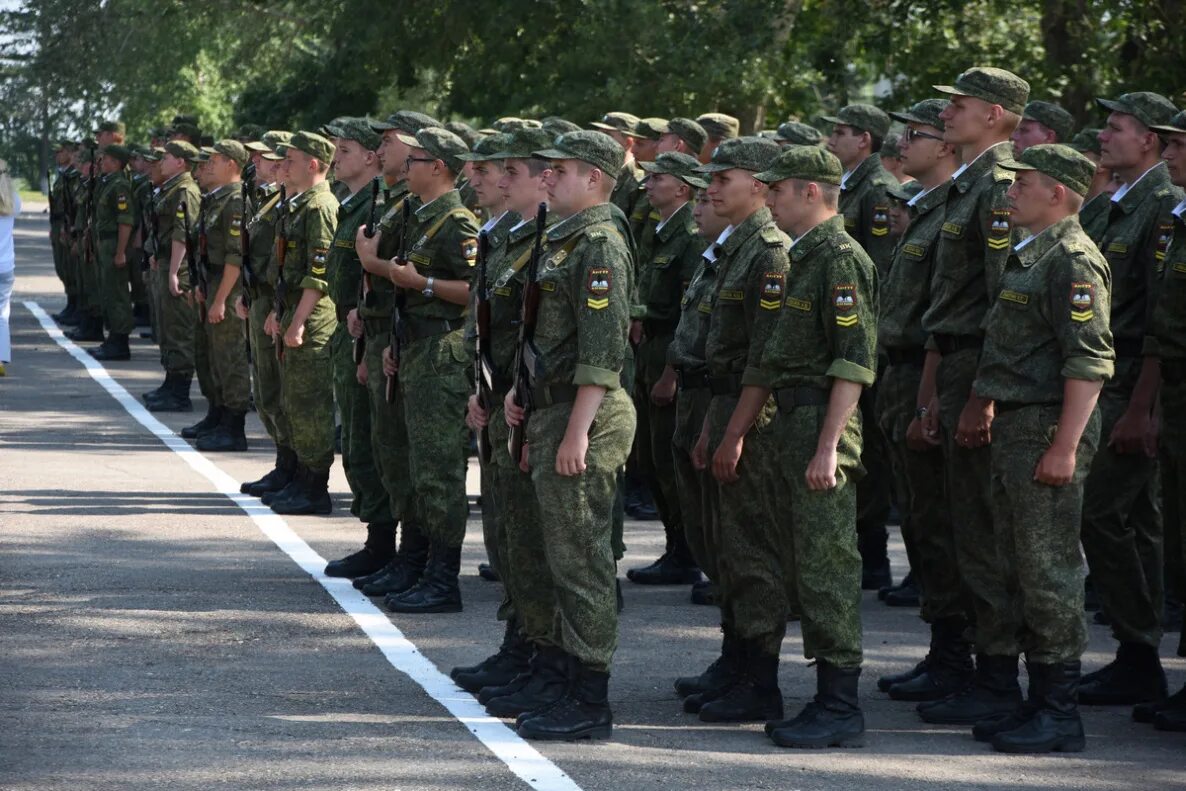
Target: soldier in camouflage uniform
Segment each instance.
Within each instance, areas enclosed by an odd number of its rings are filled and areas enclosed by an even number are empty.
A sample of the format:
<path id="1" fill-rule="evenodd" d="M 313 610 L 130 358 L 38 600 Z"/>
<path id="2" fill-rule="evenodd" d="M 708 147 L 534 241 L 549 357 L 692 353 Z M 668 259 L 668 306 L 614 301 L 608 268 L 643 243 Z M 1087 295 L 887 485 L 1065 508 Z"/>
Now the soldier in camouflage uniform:
<path id="1" fill-rule="evenodd" d="M 80 298 L 79 323 L 74 329 L 66 332 L 67 338 L 77 341 L 104 341 L 102 313 L 100 270 L 97 259 L 97 239 L 93 226 L 94 216 L 91 205 L 96 201 L 101 176 L 99 170 L 100 154 L 91 141 L 85 141 L 76 154 L 80 175 L 72 204 L 74 208 L 72 250 L 77 262 L 78 286 Z"/>
<path id="2" fill-rule="evenodd" d="M 694 190 L 708 185 L 692 172 L 699 163 L 687 153 L 664 152 L 653 162 L 643 163 L 648 201 L 661 218 L 639 247 L 639 292 L 644 311 L 642 318 L 642 338 L 636 353 L 636 377 L 634 398 L 638 422 L 635 449 L 640 475 L 650 488 L 665 529 L 665 552 L 655 563 L 626 572 L 629 579 L 640 584 L 687 584 L 699 581 L 701 575 L 690 554 L 685 538 L 671 446 L 675 430 L 677 378 L 675 369 L 667 363 L 668 353 L 679 318 L 679 302 L 701 259 L 703 247 L 692 218 Z"/>
<path id="3" fill-rule="evenodd" d="M 626 462 L 635 428 L 633 404 L 620 384 L 630 309 L 631 255 L 609 205 L 615 175 L 622 172 L 625 152 L 610 136 L 589 130 L 564 134 L 534 156 L 553 160 L 547 180 L 551 208 L 561 219 L 549 229 L 538 276 L 540 299 L 534 344 L 539 353 L 532 383 L 535 408 L 526 427 L 526 462 L 530 467 L 543 534 L 543 547 L 554 585 L 554 611 L 550 646 L 540 646 L 532 660 L 531 677 L 524 689 L 529 707 L 518 721 L 518 733 L 525 738 L 560 740 L 609 737 L 613 719 L 607 697 L 610 666 L 617 642 L 614 557 L 611 536 L 616 471 Z M 520 425 L 526 416 L 510 392 L 504 402 L 507 425 Z"/>
<path id="4" fill-rule="evenodd" d="M 962 73 L 952 86 L 937 86 L 952 101 L 939 117 L 945 122 L 944 141 L 960 147 L 963 164 L 952 177 L 935 252 L 929 305 L 922 318 L 929 354 L 937 357 L 936 390 L 923 421 L 927 437 L 943 439 L 949 509 L 953 519 L 955 548 L 961 579 L 969 594 L 975 622 L 976 668 L 972 684 L 942 700 L 920 703 L 917 710 L 926 722 L 966 725 L 1013 710 L 1022 695 L 1018 683 L 1017 608 L 1001 573 L 992 519 L 990 485 L 992 404 L 971 390 L 983 341 L 982 321 L 992 302 L 1014 235 L 1009 219 L 1008 189 L 1014 176 L 996 164 L 1012 155 L 1011 137 L 1028 98 L 1029 84 L 1006 70 L 978 66 Z"/>
<path id="5" fill-rule="evenodd" d="M 1093 239 L 1102 233 L 1107 222 L 1111 207 L 1111 195 L 1119 185 L 1115 180 L 1111 169 L 1101 164 L 1101 150 L 1099 136 L 1102 129 L 1089 127 L 1076 134 L 1070 143 L 1071 147 L 1088 157 L 1097 166 L 1090 189 L 1079 212 L 1080 225 Z"/>
<path id="6" fill-rule="evenodd" d="M 338 205 L 325 178 L 334 152 L 333 143 L 316 133 L 301 131 L 294 134 L 285 151 L 285 183 L 289 196 L 281 210 L 277 235 L 282 234 L 287 246 L 284 264 L 278 275 L 288 287 L 281 315 L 273 311 L 266 321 L 267 330 L 281 341 L 281 407 L 288 420 L 297 467 L 293 480 L 267 503 L 278 514 L 329 514 L 333 506 L 326 487 L 334 456 L 333 378 L 330 342 L 338 323 L 330 292 L 329 252 L 338 220 Z"/>
<path id="7" fill-rule="evenodd" d="M 723 113 L 712 112 L 699 115 L 695 120 L 707 134 L 700 151 L 694 155 L 703 163 L 710 162 L 714 150 L 724 141 L 738 137 L 740 133 L 740 123 L 737 118 Z"/>
<path id="8" fill-rule="evenodd" d="M 781 146 L 797 145 L 814 146 L 820 145 L 824 142 L 824 138 L 818 130 L 807 124 L 795 121 L 789 121 L 779 125 L 773 139 Z"/>
<path id="9" fill-rule="evenodd" d="M 684 709 L 706 721 L 776 720 L 782 716 L 782 701 L 777 684 L 778 651 L 786 619 L 776 625 L 778 601 L 785 601 L 789 588 L 772 545 L 777 454 L 771 432 L 775 404 L 769 398 L 758 417 L 743 424 L 734 421 L 748 361 L 757 357 L 777 319 L 787 268 L 786 237 L 775 225 L 766 206 L 766 185 L 754 179 L 754 173 L 765 170 L 779 154 L 779 146 L 766 138 L 744 137 L 724 141 L 698 172 L 712 174 L 708 192 L 716 213 L 731 223 L 717 244 L 717 272 L 705 345 L 711 400 L 692 457 L 694 466 L 703 470 L 712 457 L 714 479 L 707 496 L 718 547 L 718 582 L 723 638 L 722 656 L 692 684 L 684 684 Z M 719 471 L 731 449 L 739 453 L 743 441 L 747 458 L 739 467 L 734 457 L 728 476 Z"/>
<path id="10" fill-rule="evenodd" d="M 741 397 L 713 468 L 718 479 L 726 478 L 746 456 L 734 432 L 753 423 L 773 394 L 779 409 L 770 430 L 778 453 L 777 510 L 771 545 L 801 611 L 805 657 L 816 660 L 817 695 L 796 718 L 768 725 L 766 730 L 776 744 L 787 747 L 861 746 L 865 724 L 856 698 L 862 658 L 860 614 L 861 559 L 856 547 L 857 483 L 861 475 L 861 417 L 856 413 L 861 391 L 874 382 L 877 356 L 877 267 L 845 229 L 845 218 L 838 212 L 843 168 L 837 157 L 819 148 L 792 146 L 766 171 L 754 177 L 771 186 L 767 202 L 780 229 L 793 236 L 788 277 L 779 279 L 781 292 L 764 298 L 779 302 L 774 329 L 758 356 L 747 360 Z M 770 590 L 771 626 L 781 643 L 786 619 L 785 598 Z"/>
<path id="11" fill-rule="evenodd" d="M 190 275 L 184 263 L 186 251 L 185 216 L 189 217 L 191 228 L 196 225 L 200 200 L 200 191 L 190 172 L 191 165 L 198 155 L 198 149 L 191 144 L 180 140 L 168 143 L 160 165 L 163 182 L 155 198 L 156 225 L 159 247 L 154 258 L 154 266 L 158 268 L 158 289 L 161 312 L 159 341 L 165 381 L 158 389 L 145 394 L 144 399 L 150 411 L 193 411 L 189 392 L 194 373 L 193 335 L 196 324 L 196 309 L 192 301 Z"/>
<path id="12" fill-rule="evenodd" d="M 643 177 L 643 173 L 633 154 L 634 143 L 642 137 L 637 130 L 639 118 L 627 112 L 612 112 L 605 115 L 601 120 L 590 124 L 595 129 L 601 130 L 618 143 L 626 153 L 621 172 L 615 175 L 614 189 L 610 202 L 619 208 L 627 218 L 632 218 L 635 208 L 643 197 L 643 193 L 640 187 Z"/>
<path id="13" fill-rule="evenodd" d="M 95 193 L 95 223 L 97 262 L 99 269 L 103 316 L 109 335 L 102 345 L 89 351 L 95 358 L 102 361 L 129 360 L 128 338 L 134 327 L 129 277 L 130 269 L 129 258 L 130 242 L 137 223 L 131 185 L 126 176 L 125 170 L 131 153 L 124 145 L 112 144 L 103 149 L 99 165 L 102 175 Z"/>
<path id="14" fill-rule="evenodd" d="M 58 142 L 55 152 L 56 178 L 50 182 L 50 201 L 53 207 L 50 218 L 50 236 L 56 274 L 61 281 L 67 297 L 67 303 L 64 309 L 53 315 L 54 320 L 63 325 L 74 325 L 78 310 L 78 284 L 75 263 L 70 251 L 70 242 L 67 236 L 67 229 L 71 224 L 74 217 L 67 215 L 73 205 L 72 201 L 74 185 L 79 173 L 74 167 L 73 162 L 76 145 L 67 139 Z"/>
<path id="15" fill-rule="evenodd" d="M 1183 194 L 1171 184 L 1167 167 L 1160 159 L 1161 141 L 1150 126 L 1168 123 L 1177 111 L 1167 99 L 1154 93 L 1136 92 L 1098 102 L 1110 115 L 1100 136 L 1102 164 L 1117 173 L 1123 185 L 1112 195 L 1107 221 L 1096 226 L 1094 239 L 1112 271 L 1113 292 L 1111 323 L 1117 358 L 1114 375 L 1100 397 L 1102 442 L 1088 477 L 1083 513 L 1082 539 L 1095 591 L 1112 622 L 1112 634 L 1119 642 L 1115 662 L 1083 678 L 1080 701 L 1092 705 L 1126 705 L 1162 699 L 1166 692 L 1166 680 L 1157 655 L 1162 634 L 1163 580 L 1163 531 L 1159 505 L 1154 410 L 1159 381 L 1156 342 L 1147 335 L 1172 228 L 1171 212 Z"/>
<path id="16" fill-rule="evenodd" d="M 200 231 L 205 234 L 205 249 L 209 267 L 206 273 L 208 293 L 204 294 L 206 322 L 199 325 L 195 346 L 196 356 L 204 356 L 209 376 L 207 424 L 193 427 L 196 449 L 206 451 L 242 451 L 247 449 L 244 424 L 251 397 L 250 366 L 247 357 L 245 324 L 233 309 L 241 293 L 242 243 L 244 216 L 248 208 L 243 203 L 241 173 L 248 160 L 247 150 L 234 139 L 224 139 L 200 151 L 204 174 L 203 185 L 207 191 L 203 204 Z"/>
<path id="17" fill-rule="evenodd" d="M 1176 550 L 1179 562 L 1166 568 L 1186 567 L 1186 543 L 1183 539 L 1186 516 L 1186 198 L 1173 207 L 1171 238 L 1163 261 L 1164 273 L 1160 292 L 1152 319 L 1150 333 L 1156 343 L 1160 365 L 1162 383 L 1159 395 L 1161 410 L 1160 449 L 1165 546 L 1167 554 Z M 1163 155 L 1172 183 L 1179 188 L 1186 188 L 1186 111 L 1178 113 L 1169 123 L 1151 127 L 1164 139 Z M 1132 718 L 1139 722 L 1152 722 L 1158 730 L 1186 731 L 1186 686 L 1163 701 L 1135 705 Z M 1186 656 L 1186 628 L 1182 628 L 1177 650 L 1178 656 Z M 1181 586 L 1186 580 L 1167 578 L 1167 588 Z"/>
<path id="18" fill-rule="evenodd" d="M 420 580 L 405 592 L 387 596 L 384 604 L 394 612 L 419 613 L 458 612 L 462 608 L 458 577 L 468 509 L 465 492 L 467 429 L 462 421 L 471 385 L 464 333 L 470 279 L 476 262 L 478 222 L 463 204 L 453 184 L 464 163 L 457 157 L 468 151 L 462 139 L 440 127 L 425 127 L 412 136 L 396 132 L 408 150 L 406 173 L 409 191 L 422 205 L 411 215 L 405 259 L 388 263 L 388 277 L 405 293 L 397 341 L 384 351 L 384 372 L 397 377 L 406 433 L 412 492 L 420 525 L 430 539 L 428 563 Z"/>
<path id="19" fill-rule="evenodd" d="M 930 303 L 930 288 L 950 181 L 958 163 L 955 147 L 943 140 L 945 125 L 940 116 L 949 102 L 931 98 L 913 105 L 907 112 L 890 114 L 907 126 L 901 149 L 905 173 L 919 180 L 923 192 L 908 201 L 912 219 L 897 246 L 880 294 L 879 343 L 889 363 L 880 376 L 878 400 L 880 425 L 886 437 L 902 508 L 901 530 L 913 574 L 917 577 L 922 593 L 920 617 L 931 626 L 931 647 L 925 659 L 909 672 L 879 678 L 878 686 L 897 700 L 932 701 L 958 690 L 969 678 L 972 668 L 970 647 L 963 636 L 969 622 L 952 535 L 952 519 L 944 487 L 943 455 L 936 440 L 929 440 L 922 431 L 922 420 L 934 395 L 936 358 L 927 356 L 922 318 Z"/>
<path id="20" fill-rule="evenodd" d="M 1072 115 L 1057 104 L 1043 101 L 1031 101 L 1025 106 L 1020 123 L 1011 136 L 1015 154 L 1020 155 L 1027 147 L 1040 144 L 1069 143 L 1074 130 L 1074 119 Z"/>
<path id="21" fill-rule="evenodd" d="M 131 243 L 133 247 L 131 279 L 135 324 L 150 327 L 149 333 L 141 333 L 141 337 L 156 338 L 151 330 L 155 325 L 151 270 L 147 263 L 151 244 L 149 237 L 152 232 L 147 209 L 151 206 L 154 188 L 152 174 L 158 159 L 147 146 L 135 146 L 133 150 L 131 163 L 132 169 L 131 179 L 133 196 L 133 202 L 136 206 L 137 224 Z"/>
<path id="22" fill-rule="evenodd" d="M 1095 170 L 1092 162 L 1066 145 L 1038 144 L 1001 166 L 1018 174 L 1009 194 L 1013 223 L 1032 234 L 1015 246 L 997 283 L 998 293 L 987 319 L 984 347 L 974 387 L 975 393 L 994 402 L 992 457 L 993 514 L 1000 564 L 1020 609 L 1019 645 L 1025 653 L 1029 679 L 1029 700 L 1011 715 L 976 725 L 975 738 L 991 741 L 996 750 L 1009 753 L 1070 752 L 1084 749 L 1084 735 L 1076 700 L 1082 653 L 1088 641 L 1083 614 L 1084 589 L 1079 537 L 1085 483 L 1100 437 L 1100 415 L 1095 405 L 1104 383 L 1113 373 L 1115 356 L 1109 326 L 1110 276 L 1107 263 L 1077 222 L 1077 211 Z"/>
<path id="23" fill-rule="evenodd" d="M 886 190 L 898 180 L 883 167 L 879 154 L 891 123 L 888 115 L 870 104 L 853 104 L 840 109 L 837 115 L 822 118 L 834 125 L 826 147 L 841 160 L 845 173 L 841 189 L 840 212 L 844 215 L 846 230 L 870 256 L 883 276 L 888 270 L 895 243 L 889 228 L 889 200 Z M 858 485 L 858 511 L 857 530 L 863 563 L 862 588 L 876 590 L 893 584 L 887 551 L 888 533 L 885 526 L 892 502 L 892 473 L 885 441 L 878 427 L 876 409 L 876 388 L 868 388 L 862 392 L 861 410 L 864 425 L 863 464 L 868 472 Z"/>

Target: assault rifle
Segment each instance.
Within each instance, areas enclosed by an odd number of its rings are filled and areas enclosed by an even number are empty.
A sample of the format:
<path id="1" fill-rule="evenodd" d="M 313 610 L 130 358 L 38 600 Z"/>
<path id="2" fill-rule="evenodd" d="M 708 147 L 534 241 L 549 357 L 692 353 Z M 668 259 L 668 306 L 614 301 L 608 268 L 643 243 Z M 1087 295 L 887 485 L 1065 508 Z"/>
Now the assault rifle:
<path id="1" fill-rule="evenodd" d="M 392 315 L 390 338 L 391 355 L 396 367 L 396 373 L 386 378 L 385 401 L 389 404 L 394 403 L 398 387 L 398 369 L 401 359 L 401 350 L 404 332 L 403 311 L 406 304 L 406 297 L 402 288 L 396 286 Z M 402 264 L 406 262 L 411 214 L 411 200 L 405 199 L 402 205 L 402 230 L 397 260 Z"/>
<path id="2" fill-rule="evenodd" d="M 478 275 L 475 310 L 476 342 L 476 352 L 474 366 L 477 399 L 480 407 L 488 413 L 495 405 L 495 396 L 493 364 L 491 341 L 491 309 L 488 290 L 488 273 L 487 262 L 489 250 L 488 231 L 482 230 L 478 237 L 477 259 Z M 478 432 L 477 441 L 480 462 L 484 464 L 489 462 L 491 454 L 488 428 L 484 427 Z"/>
<path id="3" fill-rule="evenodd" d="M 519 335 L 513 368 L 514 381 L 513 386 L 514 402 L 525 410 L 524 418 L 518 426 L 512 427 L 508 441 L 508 449 L 515 464 L 519 464 L 525 442 L 527 422 L 534 407 L 534 390 L 538 360 L 538 352 L 534 340 L 538 317 L 541 290 L 538 281 L 539 269 L 546 223 L 547 203 L 540 203 L 537 211 L 534 242 L 528 265 L 521 312 Z"/>
<path id="4" fill-rule="evenodd" d="M 369 239 L 374 237 L 376 230 L 376 214 L 379 191 L 379 180 L 376 176 L 371 183 L 371 201 L 368 220 L 364 228 L 364 236 Z M 370 291 L 369 273 L 360 265 L 361 275 L 356 309 L 361 309 L 368 299 Z M 352 351 L 352 358 L 355 365 L 360 365 L 364 361 L 366 344 L 365 333 L 354 339 Z"/>

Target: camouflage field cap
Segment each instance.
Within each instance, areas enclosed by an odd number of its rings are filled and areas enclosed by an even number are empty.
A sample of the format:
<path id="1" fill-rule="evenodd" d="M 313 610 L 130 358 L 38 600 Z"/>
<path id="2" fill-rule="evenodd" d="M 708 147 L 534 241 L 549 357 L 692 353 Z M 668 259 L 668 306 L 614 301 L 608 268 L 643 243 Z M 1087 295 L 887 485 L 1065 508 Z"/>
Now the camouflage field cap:
<path id="1" fill-rule="evenodd" d="M 1069 143 L 1069 145 L 1082 153 L 1088 153 L 1101 154 L 1101 145 L 1098 137 L 1102 129 L 1097 127 L 1087 127 L 1078 132 Z"/>
<path id="2" fill-rule="evenodd" d="M 325 126 L 330 137 L 354 141 L 367 150 L 376 151 L 382 143 L 382 138 L 364 118 L 347 117 L 342 119 L 338 123 L 332 123 Z"/>
<path id="3" fill-rule="evenodd" d="M 542 128 L 543 124 L 539 121 L 534 119 L 528 119 L 517 117 L 504 117 L 495 121 L 492 125 L 493 132 L 508 132 L 523 128 Z"/>
<path id="4" fill-rule="evenodd" d="M 445 124 L 444 128 L 461 138 L 469 148 L 473 149 L 481 139 L 485 136 L 469 125 L 463 122 L 457 121 L 452 121 Z"/>
<path id="5" fill-rule="evenodd" d="M 547 147 L 532 152 L 535 157 L 551 160 L 576 159 L 597 167 L 607 176 L 616 180 L 625 162 L 625 150 L 614 139 L 602 132 L 591 130 L 581 130 L 560 135 Z"/>
<path id="6" fill-rule="evenodd" d="M 660 136 L 668 131 L 668 123 L 667 119 L 656 117 L 649 117 L 640 119 L 636 130 L 641 137 L 651 140 L 658 140 Z"/>
<path id="7" fill-rule="evenodd" d="M 170 141 L 164 147 L 164 151 L 169 154 L 177 158 L 190 162 L 196 161 L 199 153 L 197 147 L 185 141 Z"/>
<path id="8" fill-rule="evenodd" d="M 702 189 L 708 187 L 708 182 L 696 171 L 700 164 L 696 158 L 681 152 L 665 152 L 658 155 L 654 161 L 639 163 L 643 170 L 650 174 L 664 174 L 674 176 L 695 188 Z"/>
<path id="9" fill-rule="evenodd" d="M 146 161 L 155 163 L 160 161 L 163 157 L 165 153 L 164 148 L 158 147 L 145 147 L 146 149 L 142 156 Z"/>
<path id="10" fill-rule="evenodd" d="M 614 131 L 630 137 L 639 138 L 644 137 L 636 131 L 640 120 L 636 115 L 624 112 L 612 112 L 606 114 L 601 121 L 590 123 L 593 128 L 605 131 Z"/>
<path id="11" fill-rule="evenodd" d="M 1030 87 L 1028 82 L 1007 70 L 991 67 L 974 67 L 960 74 L 956 79 L 954 85 L 934 85 L 934 89 L 944 94 L 970 96 L 990 103 L 999 105 L 1006 110 L 1018 115 L 1022 114 L 1029 96 Z"/>
<path id="12" fill-rule="evenodd" d="M 923 191 L 923 186 L 916 179 L 903 184 L 899 183 L 895 183 L 890 185 L 885 188 L 886 193 L 896 200 L 903 202 L 907 202 Z"/>
<path id="13" fill-rule="evenodd" d="M 117 160 L 122 164 L 126 166 L 132 157 L 132 152 L 127 146 L 119 144 L 109 144 L 102 149 L 102 154 Z"/>
<path id="14" fill-rule="evenodd" d="M 821 116 L 822 120 L 835 125 L 845 125 L 870 134 L 879 138 L 884 138 L 888 132 L 891 125 L 891 119 L 885 112 L 871 104 L 858 104 L 845 105 L 835 116 Z"/>
<path id="15" fill-rule="evenodd" d="M 903 112 L 890 112 L 889 116 L 893 119 L 905 124 L 912 123 L 934 127 L 940 130 L 945 130 L 945 123 L 939 115 L 951 104 L 948 100 L 934 98 L 921 101 L 913 105 L 907 110 Z"/>
<path id="16" fill-rule="evenodd" d="M 1068 145 L 1060 144 L 1040 144 L 1025 149 L 1016 159 L 1006 160 L 998 164 L 1004 169 L 1014 171 L 1037 171 L 1058 181 L 1083 197 L 1088 192 L 1096 170 L 1096 165 L 1084 155 Z"/>
<path id="17" fill-rule="evenodd" d="M 767 184 L 771 184 L 788 179 L 830 184 L 840 186 L 843 168 L 839 160 L 834 154 L 819 146 L 791 146 L 784 149 L 772 165 L 765 171 L 755 174 L 754 178 Z"/>
<path id="18" fill-rule="evenodd" d="M 322 135 L 306 130 L 301 130 L 294 134 L 288 144 L 289 148 L 295 149 L 317 159 L 326 165 L 332 160 L 335 149 L 334 144 Z"/>
<path id="19" fill-rule="evenodd" d="M 496 155 L 507 147 L 512 133 L 496 133 L 498 134 L 481 137 L 471 151 L 461 154 L 458 158 L 464 162 L 491 161 L 501 158 Z"/>
<path id="20" fill-rule="evenodd" d="M 745 136 L 724 140 L 714 149 L 710 162 L 697 168 L 697 172 L 709 174 L 732 169 L 741 169 L 756 173 L 768 169 L 778 156 L 782 149 L 771 139 L 754 136 Z"/>
<path id="21" fill-rule="evenodd" d="M 713 112 L 700 115 L 696 119 L 709 137 L 724 140 L 738 137 L 740 133 L 740 121 L 735 117 L 722 113 Z"/>
<path id="22" fill-rule="evenodd" d="M 901 156 L 901 151 L 900 147 L 901 139 L 900 135 L 896 134 L 889 134 L 884 138 L 882 146 L 879 152 L 879 156 L 883 158 L 897 158 Z"/>
<path id="23" fill-rule="evenodd" d="M 1167 124 L 1159 125 L 1155 125 L 1149 128 L 1160 134 L 1186 134 L 1186 110 L 1176 114 Z"/>
<path id="24" fill-rule="evenodd" d="M 200 131 L 196 124 L 185 122 L 174 122 L 166 131 L 166 136 L 175 134 L 179 134 L 191 138 L 196 138 L 200 137 Z"/>
<path id="25" fill-rule="evenodd" d="M 199 159 L 204 160 L 216 153 L 225 156 L 234 161 L 242 168 L 249 159 L 248 151 L 243 144 L 232 138 L 218 140 L 214 145 L 200 149 Z"/>
<path id="26" fill-rule="evenodd" d="M 502 160 L 509 159 L 528 159 L 535 156 L 535 152 L 549 147 L 558 135 L 552 135 L 546 128 L 522 128 L 498 137 L 503 147 L 488 158 Z M 572 131 L 583 131 L 578 128 Z"/>
<path id="27" fill-rule="evenodd" d="M 541 126 L 553 138 L 568 132 L 579 131 L 582 127 L 566 119 L 554 116 L 543 119 Z"/>
<path id="28" fill-rule="evenodd" d="M 674 134 L 688 146 L 690 150 L 698 153 L 708 140 L 708 133 L 700 123 L 693 119 L 681 117 L 676 117 L 668 120 L 666 132 Z"/>
<path id="29" fill-rule="evenodd" d="M 263 126 L 257 124 L 247 123 L 240 126 L 233 136 L 241 142 L 248 141 L 258 141 L 266 130 Z"/>
<path id="30" fill-rule="evenodd" d="M 69 139 L 64 138 L 56 141 L 56 150 L 68 150 L 72 151 L 76 149 L 78 144 L 76 142 Z"/>
<path id="31" fill-rule="evenodd" d="M 773 139 L 796 145 L 819 145 L 823 137 L 821 132 L 814 127 L 798 121 L 789 121 L 779 125 Z"/>
<path id="32" fill-rule="evenodd" d="M 1131 115 L 1147 127 L 1151 127 L 1168 124 L 1177 112 L 1177 108 L 1165 97 L 1152 92 L 1131 92 L 1114 99 L 1098 98 L 1097 103 L 1108 111 Z"/>
<path id="33" fill-rule="evenodd" d="M 410 110 L 399 110 L 389 115 L 384 121 L 369 121 L 371 128 L 380 133 L 390 130 L 396 130 L 413 135 L 422 128 L 429 127 L 441 127 L 440 122 L 428 115 Z"/>
<path id="34" fill-rule="evenodd" d="M 1054 103 L 1035 100 L 1027 104 L 1022 115 L 1024 119 L 1036 121 L 1054 132 L 1059 142 L 1064 143 L 1068 142 L 1073 133 L 1075 123 L 1072 115 L 1060 106 Z"/>
<path id="35" fill-rule="evenodd" d="M 102 132 L 121 134 L 126 134 L 126 126 L 123 122 L 115 120 L 101 122 L 98 126 L 97 131 Z"/>
<path id="36" fill-rule="evenodd" d="M 442 161 L 452 173 L 459 173 L 465 165 L 460 155 L 469 153 L 469 149 L 461 138 L 441 126 L 421 128 L 412 139 L 403 133 L 399 135 L 400 140 L 412 147 L 421 149 L 429 153 L 433 157 Z"/>

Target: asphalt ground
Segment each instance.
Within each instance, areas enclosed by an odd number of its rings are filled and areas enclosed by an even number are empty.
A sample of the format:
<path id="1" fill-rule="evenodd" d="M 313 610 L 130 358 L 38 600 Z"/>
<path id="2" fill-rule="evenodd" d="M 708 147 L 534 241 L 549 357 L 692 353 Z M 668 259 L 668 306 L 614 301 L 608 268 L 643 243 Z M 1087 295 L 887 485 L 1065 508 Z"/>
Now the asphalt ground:
<path id="1" fill-rule="evenodd" d="M 861 692 L 870 736 L 863 750 L 789 751 L 772 746 L 759 725 L 709 725 L 683 713 L 670 685 L 676 675 L 698 672 L 713 659 L 720 642 L 714 610 L 689 604 L 687 589 L 623 585 L 626 602 L 611 687 L 616 729 L 609 743 L 524 743 L 438 674 L 491 653 L 503 632 L 494 615 L 502 590 L 475 575 L 483 556 L 479 515 L 472 511 L 463 556 L 463 614 L 401 617 L 373 608 L 345 586 L 318 579 L 319 559 L 339 557 L 360 545 L 363 528 L 347 514 L 349 491 L 338 465 L 330 481 L 336 507 L 333 517 L 275 517 L 248 498 L 226 496 L 229 483 L 256 478 L 269 467 L 274 452 L 254 414 L 249 419 L 250 452 L 200 455 L 169 434 L 203 415 L 204 403 L 195 395 L 195 414 L 162 414 L 155 432 L 124 408 L 162 379 L 155 347 L 136 339 L 131 362 L 108 364 L 106 387 L 44 330 L 29 302 L 52 314 L 65 303 L 51 265 L 45 216 L 31 205 L 17 223 L 17 279 L 12 312 L 14 359 L 0 385 L 0 789 L 474 789 L 910 789 L 1186 789 L 1186 737 L 1131 722 L 1127 708 L 1083 707 L 1089 747 L 1082 754 L 1024 757 L 997 755 L 959 728 L 923 725 L 909 704 L 894 703 L 875 689 L 875 677 L 911 666 L 925 652 L 927 633 L 914 610 L 886 608 L 868 592 L 863 607 L 866 660 Z M 798 625 L 790 624 L 779 678 L 789 713 L 796 711 L 814 694 L 814 672 L 804 662 Z M 629 522 L 624 570 L 657 557 L 664 541 L 658 523 Z M 1086 670 L 1110 660 L 1114 646 L 1105 627 L 1092 626 Z M 1186 662 L 1172 655 L 1177 635 L 1167 635 L 1161 650 L 1173 690 L 1186 681 Z M 905 555 L 895 531 L 891 548 L 895 570 L 904 571 Z"/>

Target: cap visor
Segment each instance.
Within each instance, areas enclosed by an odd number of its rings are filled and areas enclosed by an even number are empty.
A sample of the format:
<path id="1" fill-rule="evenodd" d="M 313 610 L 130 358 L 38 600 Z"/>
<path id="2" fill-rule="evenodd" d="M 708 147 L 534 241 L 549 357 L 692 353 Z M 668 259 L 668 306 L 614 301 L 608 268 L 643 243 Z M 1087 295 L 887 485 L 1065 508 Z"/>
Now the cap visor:
<path id="1" fill-rule="evenodd" d="M 1159 134 L 1186 134 L 1186 128 L 1182 128 L 1166 125 L 1154 125 L 1149 128 Z"/>
<path id="2" fill-rule="evenodd" d="M 997 163 L 1002 169 L 1013 171 L 1025 171 L 1038 170 L 1038 168 L 1013 159 L 1008 160 L 1004 160 Z"/>
<path id="3" fill-rule="evenodd" d="M 734 169 L 737 169 L 736 166 L 718 163 L 712 163 L 710 162 L 695 168 L 694 172 L 708 174 Z"/>
<path id="4" fill-rule="evenodd" d="M 1116 100 L 1101 98 L 1097 98 L 1096 101 L 1099 106 L 1107 110 L 1127 114 L 1131 114 L 1130 110 Z"/>
<path id="5" fill-rule="evenodd" d="M 931 125 L 929 122 L 908 113 L 890 112 L 888 114 L 891 118 L 904 124 L 913 123 L 927 125 Z"/>
<path id="6" fill-rule="evenodd" d="M 957 96 L 962 95 L 969 95 L 964 93 L 952 86 L 944 85 L 932 85 L 933 89 L 944 94 Z"/>
<path id="7" fill-rule="evenodd" d="M 849 125 L 848 123 L 835 116 L 818 116 L 823 121 L 835 125 L 839 124 L 842 125 Z"/>
<path id="8" fill-rule="evenodd" d="M 531 152 L 531 156 L 536 158 L 552 160 L 575 159 L 580 158 L 556 149 L 544 149 Z"/>
<path id="9" fill-rule="evenodd" d="M 771 184 L 788 178 L 774 171 L 761 171 L 763 172 L 754 173 L 753 178 L 765 184 Z"/>
<path id="10" fill-rule="evenodd" d="M 624 132 L 624 130 L 621 130 L 616 127 L 600 122 L 593 122 L 589 124 L 593 128 L 600 130 L 607 131 Z"/>
<path id="11" fill-rule="evenodd" d="M 709 181 L 691 176 L 682 176 L 681 180 L 693 187 L 699 189 L 706 189 L 709 185 Z"/>

